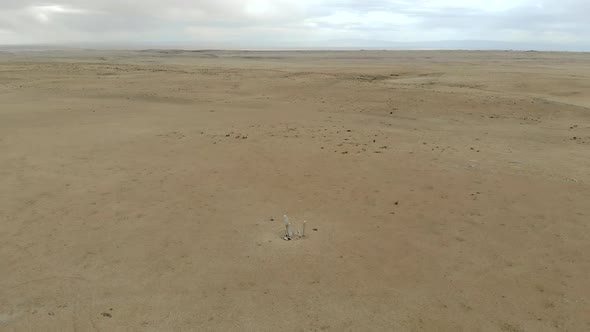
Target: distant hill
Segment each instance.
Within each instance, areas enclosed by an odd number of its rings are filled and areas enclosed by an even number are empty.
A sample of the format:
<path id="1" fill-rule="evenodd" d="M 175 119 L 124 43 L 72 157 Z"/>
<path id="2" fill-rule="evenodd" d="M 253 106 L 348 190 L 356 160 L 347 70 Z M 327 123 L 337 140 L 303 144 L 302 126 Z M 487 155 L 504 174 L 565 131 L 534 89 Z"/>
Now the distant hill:
<path id="1" fill-rule="evenodd" d="M 571 44 L 520 42 L 494 41 L 478 40 L 453 40 L 433 41 L 411 42 L 396 42 L 376 40 L 349 39 L 343 40 L 331 40 L 313 45 L 308 46 L 315 48 L 351 48 L 356 49 L 360 48 L 369 49 L 397 49 L 401 50 L 405 49 L 420 50 L 436 49 L 449 50 L 527 50 L 552 51 L 590 51 L 590 44 Z"/>
<path id="2" fill-rule="evenodd" d="M 510 50 L 525 51 L 529 50 L 544 51 L 559 51 L 590 52 L 590 42 L 582 44 L 561 43 L 523 42 L 491 41 L 481 40 L 452 40 L 409 42 L 398 42 L 378 40 L 358 39 L 340 39 L 333 40 L 310 42 L 276 43 L 271 41 L 265 42 L 250 42 L 246 41 L 230 43 L 224 42 L 216 43 L 192 41 L 188 42 L 148 42 L 92 43 L 53 44 L 41 45 L 0 45 L 0 50 L 27 50 L 87 48 L 92 49 L 225 49 L 230 49 L 293 50 L 357 50 L 361 49 L 372 50 Z"/>

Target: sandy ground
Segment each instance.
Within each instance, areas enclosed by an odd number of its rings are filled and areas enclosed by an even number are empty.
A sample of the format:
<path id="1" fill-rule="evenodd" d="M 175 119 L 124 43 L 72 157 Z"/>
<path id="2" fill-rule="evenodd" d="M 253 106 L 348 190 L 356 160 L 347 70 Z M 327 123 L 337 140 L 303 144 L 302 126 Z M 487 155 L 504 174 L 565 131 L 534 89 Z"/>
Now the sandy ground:
<path id="1" fill-rule="evenodd" d="M 160 331 L 183 330 L 263 331 L 589 331 L 590 322 L 590 54 L 518 52 L 277 52 L 83 51 L 19 52 L 3 49 L 0 60 L 0 330 L 35 331 Z M 284 212 L 297 225 L 307 220 L 306 239 L 282 241 Z"/>

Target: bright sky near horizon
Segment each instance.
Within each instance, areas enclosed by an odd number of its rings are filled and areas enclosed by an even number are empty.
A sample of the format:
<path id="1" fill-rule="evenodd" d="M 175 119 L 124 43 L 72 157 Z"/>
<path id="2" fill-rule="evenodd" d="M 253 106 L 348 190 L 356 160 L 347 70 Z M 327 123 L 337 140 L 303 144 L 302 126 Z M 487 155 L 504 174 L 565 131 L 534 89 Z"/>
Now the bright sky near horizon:
<path id="1" fill-rule="evenodd" d="M 173 43 L 256 46 L 300 46 L 321 45 L 321 41 L 348 40 L 371 40 L 405 42 L 452 40 L 485 40 L 534 43 L 554 43 L 566 45 L 585 43 L 590 35 L 590 0 L 296 0 L 57 0 L 0 0 L 0 44 L 63 43 L 123 43 L 132 42 Z"/>

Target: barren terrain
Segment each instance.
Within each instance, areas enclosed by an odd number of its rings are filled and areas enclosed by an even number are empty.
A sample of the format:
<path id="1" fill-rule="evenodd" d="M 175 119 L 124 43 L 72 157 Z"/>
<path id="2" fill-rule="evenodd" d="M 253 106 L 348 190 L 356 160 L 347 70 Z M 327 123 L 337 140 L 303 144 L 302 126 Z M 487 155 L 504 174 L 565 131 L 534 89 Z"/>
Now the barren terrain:
<path id="1" fill-rule="evenodd" d="M 576 53 L 420 51 L 292 52 L 185 51 L 31 51 L 3 49 L 0 53 L 0 330 L 107 331 L 169 331 L 173 330 L 272 331 L 589 331 L 590 319 L 590 54 Z M 284 242 L 282 217 L 286 212 L 296 226 L 307 220 L 306 238 Z"/>

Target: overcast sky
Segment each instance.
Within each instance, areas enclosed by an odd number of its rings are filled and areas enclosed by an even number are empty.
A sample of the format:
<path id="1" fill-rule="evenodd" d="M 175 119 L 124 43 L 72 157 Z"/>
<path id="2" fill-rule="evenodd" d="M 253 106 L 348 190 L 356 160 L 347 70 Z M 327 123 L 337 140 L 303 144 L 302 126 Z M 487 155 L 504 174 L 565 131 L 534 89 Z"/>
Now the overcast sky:
<path id="1" fill-rule="evenodd" d="M 144 42 L 226 46 L 316 46 L 324 41 L 345 40 L 374 40 L 408 42 L 454 40 L 485 40 L 564 45 L 564 48 L 585 43 L 590 35 L 590 0 L 194 0 L 51 0 L 45 1 L 23 0 L 0 0 L 0 44 L 57 43 L 140 43 Z"/>

